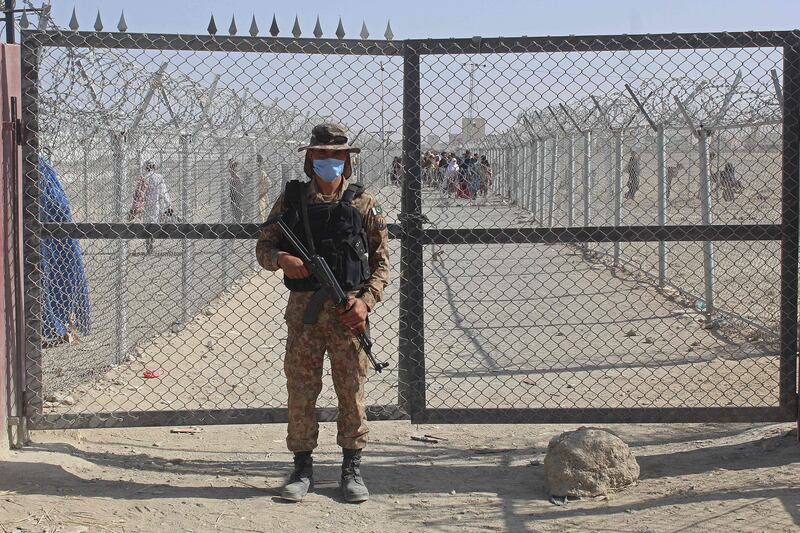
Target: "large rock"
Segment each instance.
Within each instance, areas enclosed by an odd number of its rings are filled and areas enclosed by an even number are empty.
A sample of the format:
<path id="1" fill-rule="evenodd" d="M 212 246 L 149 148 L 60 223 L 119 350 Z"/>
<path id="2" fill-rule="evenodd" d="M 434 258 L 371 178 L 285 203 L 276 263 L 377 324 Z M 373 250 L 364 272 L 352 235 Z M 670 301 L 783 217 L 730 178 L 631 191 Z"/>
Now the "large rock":
<path id="1" fill-rule="evenodd" d="M 613 433 L 599 428 L 582 427 L 577 430 L 563 433 L 550 441 L 544 463 L 546 486 L 549 494 L 555 496 L 597 496 L 620 490 L 636 482 L 639 478 L 640 470 L 638 463 L 625 442 Z"/>

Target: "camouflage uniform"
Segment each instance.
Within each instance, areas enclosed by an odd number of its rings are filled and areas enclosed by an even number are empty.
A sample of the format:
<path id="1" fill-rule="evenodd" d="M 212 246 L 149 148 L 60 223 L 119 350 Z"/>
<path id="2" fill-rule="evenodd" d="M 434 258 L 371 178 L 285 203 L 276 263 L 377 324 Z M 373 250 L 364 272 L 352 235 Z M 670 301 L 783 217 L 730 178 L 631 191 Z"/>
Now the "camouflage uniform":
<path id="1" fill-rule="evenodd" d="M 290 292 L 285 318 L 288 326 L 288 334 L 284 366 L 288 391 L 288 424 L 287 447 L 292 452 L 310 451 L 316 447 L 319 427 L 315 416 L 315 405 L 322 386 L 323 355 L 327 350 L 331 363 L 331 373 L 338 400 L 337 444 L 343 448 L 360 449 L 366 445 L 368 429 L 366 423 L 364 384 L 367 373 L 368 362 L 355 337 L 339 321 L 338 313 L 328 300 L 319 316 L 317 325 L 303 324 L 303 313 L 313 292 Z M 361 298 L 371 311 L 382 296 L 389 279 L 388 235 L 383 214 L 374 197 L 366 192 L 353 200 L 353 206 L 362 213 L 368 237 L 370 276 L 359 293 L 353 295 Z M 280 231 L 275 224 L 262 229 L 256 248 L 257 259 L 263 268 L 273 271 L 279 270 L 278 262 Z M 347 186 L 345 179 L 332 196 L 320 194 L 313 180 L 308 189 L 309 204 L 338 202 Z M 285 211 L 282 194 L 272 208 L 269 218 Z"/>

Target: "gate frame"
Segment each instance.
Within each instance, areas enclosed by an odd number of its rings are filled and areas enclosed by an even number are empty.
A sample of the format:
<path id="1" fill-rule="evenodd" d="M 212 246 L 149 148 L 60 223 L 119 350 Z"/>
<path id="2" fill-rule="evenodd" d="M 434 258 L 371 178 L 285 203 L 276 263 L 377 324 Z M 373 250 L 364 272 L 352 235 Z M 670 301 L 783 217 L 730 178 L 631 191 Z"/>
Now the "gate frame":
<path id="1" fill-rule="evenodd" d="M 607 242 L 781 240 L 780 346 L 778 406 L 752 407 L 608 408 L 427 408 L 424 360 L 417 363 L 419 346 L 424 346 L 424 331 L 410 333 L 421 342 L 418 346 L 401 345 L 401 358 L 417 365 L 408 384 L 414 401 L 409 405 L 412 423 L 647 423 L 781 421 L 800 421 L 798 410 L 797 348 L 798 298 L 798 225 L 800 221 L 800 30 L 781 32 L 749 32 L 637 35 L 447 39 L 406 40 L 406 60 L 413 69 L 405 73 L 404 102 L 411 104 L 404 111 L 404 148 L 407 185 L 403 188 L 409 201 L 402 203 L 414 221 L 422 214 L 417 211 L 418 192 L 421 186 L 420 162 L 410 157 L 421 152 L 419 57 L 423 55 L 459 54 L 600 52 L 768 47 L 783 49 L 783 120 L 781 224 L 737 225 L 649 226 L 495 229 L 422 229 L 418 245 L 404 248 L 409 254 L 408 263 L 422 265 L 422 244 L 527 244 Z M 424 324 L 424 314 L 419 312 L 411 324 Z M 420 231 L 409 224 L 403 230 Z M 423 279 L 421 270 L 415 279 Z"/>
<path id="2" fill-rule="evenodd" d="M 24 405 L 29 429 L 287 422 L 286 408 L 259 408 L 171 411 L 135 411 L 46 415 L 42 413 L 41 297 L 38 248 L 41 236 L 78 238 L 255 239 L 258 235 L 258 224 L 137 224 L 107 223 L 41 224 L 38 219 L 38 56 L 43 47 L 88 47 L 216 52 L 245 52 L 396 56 L 403 56 L 403 152 L 405 175 L 401 196 L 400 225 L 390 225 L 390 238 L 401 238 L 398 367 L 398 405 L 377 405 L 368 407 L 369 420 L 410 419 L 412 423 L 675 422 L 793 421 L 798 419 L 797 368 L 798 230 L 800 222 L 800 31 L 549 37 L 438 39 L 394 41 L 150 34 L 26 30 L 22 32 L 22 115 L 26 141 L 23 146 L 23 221 L 26 391 Z M 782 205 L 781 224 L 747 225 L 719 225 L 482 229 L 425 229 L 422 209 L 420 56 L 464 54 L 625 51 L 767 47 L 783 49 L 783 88 Z M 424 244 L 538 244 L 604 242 L 696 241 L 781 240 L 779 406 L 759 407 L 603 408 L 549 408 L 467 409 L 427 408 L 424 339 Z M 335 420 L 336 408 L 317 409 L 319 421 Z"/>

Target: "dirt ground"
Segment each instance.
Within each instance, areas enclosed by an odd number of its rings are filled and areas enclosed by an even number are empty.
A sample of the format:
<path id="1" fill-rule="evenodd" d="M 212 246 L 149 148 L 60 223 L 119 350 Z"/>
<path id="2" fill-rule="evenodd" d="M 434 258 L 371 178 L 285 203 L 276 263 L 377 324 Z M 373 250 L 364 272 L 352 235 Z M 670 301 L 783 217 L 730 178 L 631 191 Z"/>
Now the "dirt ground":
<path id="1" fill-rule="evenodd" d="M 0 524 L 4 532 L 259 531 L 623 531 L 627 532 L 722 531 L 797 531 L 800 526 L 800 451 L 792 424 L 755 425 L 608 425 L 629 443 L 642 469 L 639 484 L 605 498 L 578 500 L 559 507 L 549 502 L 544 487 L 542 461 L 549 438 L 574 426 L 541 425 L 453 426 L 414 426 L 406 422 L 374 422 L 363 471 L 373 497 L 362 505 L 343 504 L 337 490 L 339 451 L 335 446 L 335 425 L 323 424 L 317 456 L 316 489 L 302 504 L 283 503 L 275 497 L 289 468 L 290 455 L 284 448 L 285 425 L 201 427 L 196 434 L 171 433 L 171 428 L 152 428 L 33 432 L 33 444 L 0 462 Z M 412 441 L 410 437 L 428 434 L 440 438 L 436 444 Z"/>

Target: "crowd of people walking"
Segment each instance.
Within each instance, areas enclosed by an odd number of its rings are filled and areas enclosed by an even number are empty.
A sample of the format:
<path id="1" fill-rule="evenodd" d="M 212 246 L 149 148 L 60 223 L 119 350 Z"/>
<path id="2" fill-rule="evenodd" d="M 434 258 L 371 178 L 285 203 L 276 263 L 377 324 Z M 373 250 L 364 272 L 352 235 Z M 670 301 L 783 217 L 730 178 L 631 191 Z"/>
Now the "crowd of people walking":
<path id="1" fill-rule="evenodd" d="M 486 156 L 468 150 L 461 157 L 452 152 L 442 152 L 426 151 L 421 159 L 422 175 L 422 182 L 425 186 L 437 189 L 456 198 L 468 199 L 471 204 L 481 198 L 486 198 L 492 186 L 492 168 Z M 403 168 L 400 157 L 394 157 L 389 169 L 390 182 L 394 184 L 401 184 Z"/>

